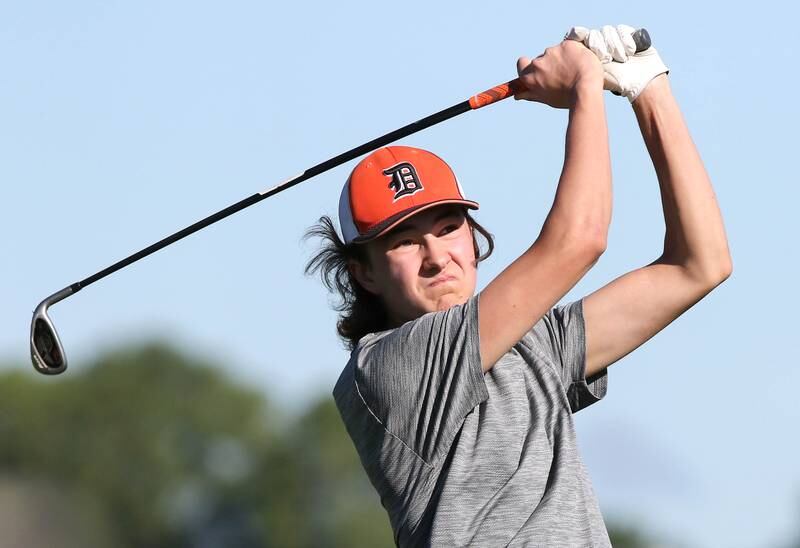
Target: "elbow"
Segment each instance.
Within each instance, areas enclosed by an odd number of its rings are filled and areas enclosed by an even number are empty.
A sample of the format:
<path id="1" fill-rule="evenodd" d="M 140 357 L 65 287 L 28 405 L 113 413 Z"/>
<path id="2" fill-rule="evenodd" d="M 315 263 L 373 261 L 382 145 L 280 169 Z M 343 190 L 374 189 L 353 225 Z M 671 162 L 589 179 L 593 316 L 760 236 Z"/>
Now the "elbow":
<path id="1" fill-rule="evenodd" d="M 593 268 L 600 258 L 606 249 L 606 243 L 604 239 L 602 242 L 596 242 L 595 245 L 591 248 L 592 255 L 590 256 L 591 260 L 589 268 Z"/>
<path id="2" fill-rule="evenodd" d="M 593 265 L 605 251 L 607 247 L 608 228 L 596 225 L 578 224 L 570 224 L 566 226 L 550 222 L 545 222 L 537 242 L 546 243 L 555 249 L 569 253 L 574 257 L 587 260 Z"/>
<path id="3" fill-rule="evenodd" d="M 599 258 L 606 251 L 607 247 L 607 239 L 605 236 L 601 238 L 598 238 L 592 242 L 591 248 L 594 252 L 597 258 Z"/>
<path id="4" fill-rule="evenodd" d="M 716 261 L 714 268 L 707 268 L 708 278 L 712 283 L 714 287 L 722 283 L 732 275 L 733 269 L 732 259 L 729 252 L 728 252 Z"/>
<path id="5" fill-rule="evenodd" d="M 592 268 L 598 262 L 600 258 L 606 250 L 606 239 L 588 239 L 583 241 L 580 247 L 582 251 L 581 255 L 588 266 L 588 268 Z"/>
<path id="6" fill-rule="evenodd" d="M 572 233 L 572 240 L 576 246 L 583 250 L 585 254 L 589 256 L 594 261 L 600 258 L 607 248 L 608 232 L 608 227 L 593 226 L 589 228 L 583 227 Z"/>
<path id="7" fill-rule="evenodd" d="M 733 266 L 729 255 L 727 257 L 710 264 L 705 264 L 702 268 L 694 267 L 694 277 L 702 282 L 702 284 L 710 290 L 712 290 L 723 283 L 732 275 Z"/>
<path id="8" fill-rule="evenodd" d="M 581 247 L 583 251 L 583 255 L 588 262 L 590 268 L 596 264 L 607 248 L 607 239 L 605 234 L 598 234 L 594 236 L 584 238 L 581 243 Z"/>
<path id="9" fill-rule="evenodd" d="M 603 254 L 607 248 L 607 230 L 598 230 L 600 229 L 588 232 L 582 240 L 585 251 L 592 259 L 595 263 Z"/>
<path id="10" fill-rule="evenodd" d="M 718 284 L 720 284 L 729 278 L 732 274 L 733 270 L 733 266 L 732 261 L 729 256 L 723 264 L 718 275 Z"/>
<path id="11" fill-rule="evenodd" d="M 598 225 L 594 224 L 589 228 L 585 229 L 583 239 L 590 253 L 597 259 L 606 251 L 608 238 L 609 224 L 602 224 Z"/>
<path id="12" fill-rule="evenodd" d="M 733 265 L 730 251 L 726 248 L 688 255 L 684 253 L 663 253 L 655 262 L 657 263 L 680 266 L 694 282 L 709 290 L 713 289 L 727 280 L 733 274 Z"/>

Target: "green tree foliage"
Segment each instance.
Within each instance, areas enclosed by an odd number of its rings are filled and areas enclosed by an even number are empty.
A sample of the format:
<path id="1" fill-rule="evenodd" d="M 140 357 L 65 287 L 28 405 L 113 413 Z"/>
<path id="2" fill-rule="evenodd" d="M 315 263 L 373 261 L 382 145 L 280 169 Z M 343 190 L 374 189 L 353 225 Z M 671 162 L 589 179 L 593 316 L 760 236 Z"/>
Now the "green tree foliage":
<path id="1" fill-rule="evenodd" d="M 26 365 L 0 375 L 0 530 L 5 541 L 21 546 L 218 547 L 377 547 L 394 545 L 388 518 L 362 468 L 330 395 L 326 395 L 299 417 L 284 416 L 260 393 L 232 382 L 220 368 L 156 343 L 108 353 L 84 370 L 53 378 L 38 377 Z M 648 540 L 635 529 L 609 528 L 615 547 L 648 546 Z"/>
<path id="2" fill-rule="evenodd" d="M 607 527 L 611 543 L 614 548 L 645 548 L 664 547 L 665 545 L 656 542 L 651 538 L 641 529 L 633 525 L 627 525 L 611 523 L 607 523 Z"/>
<path id="3" fill-rule="evenodd" d="M 263 525 L 272 546 L 344 547 L 361 546 L 394 546 L 393 539 L 387 516 L 364 472 L 331 398 L 325 398 L 312 407 L 288 428 L 281 444 L 275 446 L 265 456 L 259 476 L 266 480 L 252 496 L 261 502 Z"/>
<path id="4" fill-rule="evenodd" d="M 0 449 L 0 465 L 7 474 L 46 480 L 66 491 L 81 492 L 102 502 L 121 539 L 130 546 L 181 546 L 197 520 L 207 519 L 237 482 L 249 462 L 274 440 L 261 395 L 231 384 L 209 365 L 194 363 L 163 346 L 153 345 L 119 352 L 104 357 L 83 374 L 71 374 L 55 379 L 32 379 L 30 375 L 11 373 L 0 381 L 0 438 L 6 441 Z M 231 471 L 216 462 L 227 449 L 240 469 Z"/>
<path id="5" fill-rule="evenodd" d="M 316 546 L 393 545 L 386 516 L 362 469 L 329 396 L 298 419 L 287 417 L 270 408 L 262 394 L 230 382 L 218 368 L 180 354 L 165 345 L 155 344 L 110 353 L 83 371 L 46 379 L 18 371 L 0 375 L 0 502 L 11 499 L 10 504 L 56 508 L 53 518 L 65 516 L 67 500 L 72 523 L 82 523 L 91 531 L 62 530 L 76 538 L 97 538 L 99 529 L 118 546 L 154 547 L 207 546 Z"/>

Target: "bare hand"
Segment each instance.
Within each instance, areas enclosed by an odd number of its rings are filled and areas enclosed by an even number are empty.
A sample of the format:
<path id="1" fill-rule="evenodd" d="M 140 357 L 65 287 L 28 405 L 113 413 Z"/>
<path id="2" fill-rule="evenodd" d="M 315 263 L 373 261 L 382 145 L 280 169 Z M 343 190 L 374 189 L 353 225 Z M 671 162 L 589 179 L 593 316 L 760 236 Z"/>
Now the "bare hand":
<path id="1" fill-rule="evenodd" d="M 571 40 L 566 40 L 557 45 L 547 48 L 544 53 L 532 60 L 526 57 L 520 57 L 517 63 L 517 71 L 527 90 L 516 95 L 515 98 L 540 102 L 556 108 L 569 108 L 572 104 L 577 90 L 583 87 L 591 89 L 596 87 L 601 93 L 603 88 L 603 68 L 595 54 L 578 42 Z"/>

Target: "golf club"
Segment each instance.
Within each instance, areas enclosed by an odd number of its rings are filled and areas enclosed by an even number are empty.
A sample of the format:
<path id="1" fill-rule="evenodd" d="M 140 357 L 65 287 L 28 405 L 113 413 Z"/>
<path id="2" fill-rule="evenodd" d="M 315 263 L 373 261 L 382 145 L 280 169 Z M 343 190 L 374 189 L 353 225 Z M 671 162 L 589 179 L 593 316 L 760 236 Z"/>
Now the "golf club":
<path id="1" fill-rule="evenodd" d="M 30 349 L 33 366 L 40 373 L 50 375 L 62 373 L 67 367 L 67 359 L 58 335 L 48 313 L 49 307 L 97 281 L 183 238 L 233 214 L 313 177 L 383 146 L 466 112 L 478 109 L 509 97 L 524 90 L 524 86 L 519 79 L 514 79 L 473 96 L 469 99 L 379 137 L 314 166 L 274 187 L 252 195 L 193 224 L 80 281 L 74 283 L 45 298 L 36 308 L 33 314 L 30 335 Z M 633 35 L 638 52 L 650 47 L 651 41 L 646 29 L 639 29 Z"/>

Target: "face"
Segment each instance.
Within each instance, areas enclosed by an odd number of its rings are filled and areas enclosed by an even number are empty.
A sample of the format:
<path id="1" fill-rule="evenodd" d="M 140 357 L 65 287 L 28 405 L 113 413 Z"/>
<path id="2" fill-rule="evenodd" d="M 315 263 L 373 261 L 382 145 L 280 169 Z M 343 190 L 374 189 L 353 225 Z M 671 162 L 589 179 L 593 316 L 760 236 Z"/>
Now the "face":
<path id="1" fill-rule="evenodd" d="M 456 304 L 463 304 L 474 294 L 477 276 L 477 265 L 473 244 L 473 235 L 461 206 L 444 205 L 429 209 L 413 216 L 382 237 L 365 244 L 368 260 L 366 264 L 351 262 L 351 271 L 365 289 L 380 297 L 387 308 L 392 325 L 396 326 L 430 312 L 447 309 Z"/>

